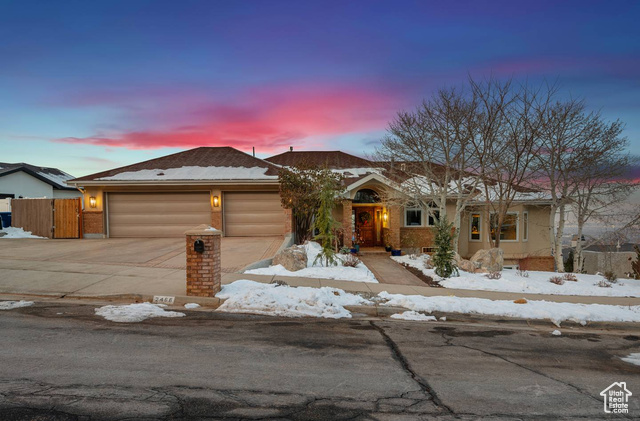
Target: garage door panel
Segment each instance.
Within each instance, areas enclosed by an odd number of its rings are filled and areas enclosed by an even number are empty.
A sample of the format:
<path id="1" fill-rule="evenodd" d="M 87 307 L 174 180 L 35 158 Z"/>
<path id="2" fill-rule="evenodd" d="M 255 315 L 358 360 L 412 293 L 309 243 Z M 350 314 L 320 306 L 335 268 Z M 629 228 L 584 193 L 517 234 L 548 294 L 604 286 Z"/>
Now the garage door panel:
<path id="1" fill-rule="evenodd" d="M 109 193 L 108 198 L 108 207 L 109 237 L 182 237 L 185 231 L 198 225 L 211 223 L 210 193 L 206 192 L 196 193 Z"/>
<path id="2" fill-rule="evenodd" d="M 225 236 L 266 236 L 283 235 L 285 217 L 283 209 L 280 202 L 280 197 L 278 192 L 227 192 L 224 196 L 224 210 L 225 232 Z"/>

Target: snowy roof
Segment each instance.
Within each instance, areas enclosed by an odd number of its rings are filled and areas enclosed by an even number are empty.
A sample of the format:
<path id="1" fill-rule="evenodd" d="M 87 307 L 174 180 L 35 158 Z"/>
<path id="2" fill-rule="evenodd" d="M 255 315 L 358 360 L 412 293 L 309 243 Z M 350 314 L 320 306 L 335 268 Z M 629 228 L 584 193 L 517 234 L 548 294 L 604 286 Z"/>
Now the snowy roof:
<path id="1" fill-rule="evenodd" d="M 254 180 L 258 181 L 277 180 L 279 167 L 264 160 L 255 157 L 231 147 L 201 147 L 182 152 L 102 172 L 75 179 L 70 182 L 80 185 L 84 182 L 117 181 L 153 181 L 157 182 L 170 181 L 205 181 L 228 180 Z"/>
<path id="2" fill-rule="evenodd" d="M 22 171 L 50 185 L 54 188 L 60 190 L 76 190 L 75 188 L 68 185 L 66 181 L 73 179 L 73 176 L 63 171 L 56 168 L 35 166 L 27 163 L 0 163 L 0 177 L 1 177 L 20 171 Z"/>

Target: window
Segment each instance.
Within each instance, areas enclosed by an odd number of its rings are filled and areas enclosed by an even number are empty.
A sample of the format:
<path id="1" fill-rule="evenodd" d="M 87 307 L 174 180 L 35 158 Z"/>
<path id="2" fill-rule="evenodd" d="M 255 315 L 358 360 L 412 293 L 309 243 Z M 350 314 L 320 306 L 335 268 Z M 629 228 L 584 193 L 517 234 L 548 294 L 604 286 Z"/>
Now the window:
<path id="1" fill-rule="evenodd" d="M 381 201 L 378 193 L 371 189 L 360 189 L 356 194 L 353 200 L 353 203 L 378 203 Z"/>
<path id="2" fill-rule="evenodd" d="M 523 212 L 523 241 L 528 241 L 528 212 L 524 211 L 526 212 Z"/>
<path id="3" fill-rule="evenodd" d="M 434 211 L 432 210 L 428 216 L 428 226 L 435 226 L 436 224 L 439 220 L 440 215 L 439 211 Z"/>
<path id="4" fill-rule="evenodd" d="M 500 237 L 499 237 L 501 241 L 518 241 L 518 213 L 507 213 L 504 218 L 504 220 L 500 232 Z M 498 215 L 492 212 L 490 221 L 491 225 L 491 239 L 495 240 L 497 220 Z"/>
<path id="5" fill-rule="evenodd" d="M 409 227 L 412 226 L 422 226 L 422 208 L 405 208 L 405 226 Z"/>
<path id="6" fill-rule="evenodd" d="M 481 213 L 472 213 L 470 216 L 470 241 L 481 241 Z"/>

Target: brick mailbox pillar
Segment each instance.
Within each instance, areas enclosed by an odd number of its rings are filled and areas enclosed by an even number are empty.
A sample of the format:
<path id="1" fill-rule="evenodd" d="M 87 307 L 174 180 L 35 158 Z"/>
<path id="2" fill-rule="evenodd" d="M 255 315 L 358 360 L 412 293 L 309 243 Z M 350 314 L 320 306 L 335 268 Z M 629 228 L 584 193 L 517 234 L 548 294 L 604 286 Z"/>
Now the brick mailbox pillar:
<path id="1" fill-rule="evenodd" d="M 221 262 L 220 258 L 221 236 L 221 231 L 213 230 L 208 225 L 202 225 L 186 232 L 186 291 L 188 296 L 213 297 L 221 288 Z"/>

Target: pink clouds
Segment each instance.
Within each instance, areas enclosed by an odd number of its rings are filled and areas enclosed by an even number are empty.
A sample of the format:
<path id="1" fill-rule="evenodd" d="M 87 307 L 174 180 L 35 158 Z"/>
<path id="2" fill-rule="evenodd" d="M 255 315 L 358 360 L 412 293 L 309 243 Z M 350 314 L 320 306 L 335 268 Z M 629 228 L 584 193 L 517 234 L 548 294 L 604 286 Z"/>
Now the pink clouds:
<path id="1" fill-rule="evenodd" d="M 98 95 L 92 99 L 85 95 L 80 102 L 85 106 L 89 104 L 102 105 L 101 98 L 107 106 L 118 108 L 141 129 L 96 134 L 89 137 L 68 137 L 55 140 L 58 142 L 138 149 L 152 149 L 166 147 L 224 146 L 229 145 L 242 149 L 248 149 L 254 146 L 265 152 L 279 150 L 291 144 L 308 144 L 313 140 L 354 133 L 384 130 L 389 119 L 393 117 L 399 106 L 399 99 L 389 91 L 382 89 L 369 89 L 361 87 L 327 86 L 317 85 L 313 86 L 285 86 L 247 90 L 226 100 L 220 98 L 206 99 L 204 95 L 187 92 L 183 95 L 178 95 L 174 92 L 158 102 L 151 104 L 142 91 L 132 104 L 131 93 L 124 94 L 120 105 L 117 95 Z M 151 94 L 154 99 L 158 100 L 157 95 Z"/>

